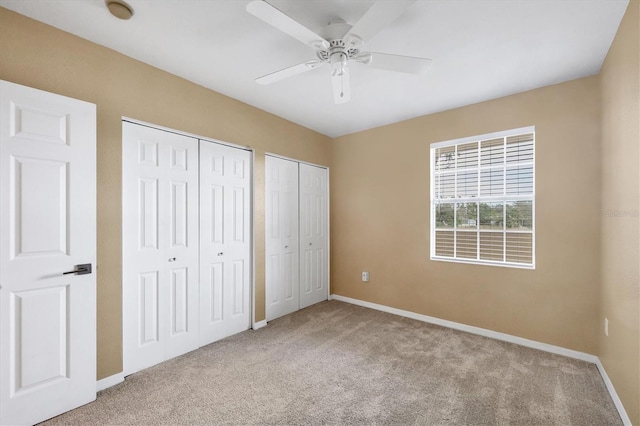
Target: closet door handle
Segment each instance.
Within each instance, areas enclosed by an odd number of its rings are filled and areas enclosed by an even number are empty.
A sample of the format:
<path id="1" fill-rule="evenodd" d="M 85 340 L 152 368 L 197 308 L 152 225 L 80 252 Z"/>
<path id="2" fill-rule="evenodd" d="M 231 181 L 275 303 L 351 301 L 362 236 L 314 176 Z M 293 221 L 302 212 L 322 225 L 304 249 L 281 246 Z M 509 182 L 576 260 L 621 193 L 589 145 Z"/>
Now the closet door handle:
<path id="1" fill-rule="evenodd" d="M 170 258 L 169 257 L 168 262 L 175 262 L 176 260 L 176 258 L 174 257 Z"/>
<path id="2" fill-rule="evenodd" d="M 289 246 L 287 245 L 283 248 L 288 249 Z"/>
<path id="3" fill-rule="evenodd" d="M 222 256 L 223 254 L 223 252 L 219 252 L 218 254 L 217 252 L 217 256 Z"/>

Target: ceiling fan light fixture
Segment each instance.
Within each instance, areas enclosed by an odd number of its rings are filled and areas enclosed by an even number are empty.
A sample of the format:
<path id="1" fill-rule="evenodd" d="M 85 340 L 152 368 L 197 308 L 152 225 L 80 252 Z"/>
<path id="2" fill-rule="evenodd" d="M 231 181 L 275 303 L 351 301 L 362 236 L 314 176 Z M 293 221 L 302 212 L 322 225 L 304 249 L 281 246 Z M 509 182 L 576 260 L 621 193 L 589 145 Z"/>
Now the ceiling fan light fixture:
<path id="1" fill-rule="evenodd" d="M 105 2 L 108 9 L 111 14 L 115 17 L 122 20 L 128 20 L 133 16 L 134 12 L 133 8 L 122 0 L 106 0 Z"/>
<path id="2" fill-rule="evenodd" d="M 331 53 L 330 62 L 333 70 L 332 75 L 335 76 L 339 76 L 343 75 L 345 70 L 347 66 L 347 55 L 343 52 L 337 52 Z"/>

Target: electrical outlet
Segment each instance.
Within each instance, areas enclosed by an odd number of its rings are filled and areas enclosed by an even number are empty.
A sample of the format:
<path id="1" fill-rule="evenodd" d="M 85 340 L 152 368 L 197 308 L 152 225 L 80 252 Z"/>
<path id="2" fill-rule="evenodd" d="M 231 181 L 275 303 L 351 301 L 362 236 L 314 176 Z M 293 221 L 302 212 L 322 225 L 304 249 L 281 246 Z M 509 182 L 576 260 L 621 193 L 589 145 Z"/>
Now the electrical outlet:
<path id="1" fill-rule="evenodd" d="M 604 331 L 606 336 L 610 335 L 609 334 L 609 325 L 608 318 L 605 318 L 604 321 Z"/>
<path id="2" fill-rule="evenodd" d="M 369 280 L 369 273 L 365 271 L 363 271 L 362 274 L 362 281 L 364 282 L 368 282 Z"/>

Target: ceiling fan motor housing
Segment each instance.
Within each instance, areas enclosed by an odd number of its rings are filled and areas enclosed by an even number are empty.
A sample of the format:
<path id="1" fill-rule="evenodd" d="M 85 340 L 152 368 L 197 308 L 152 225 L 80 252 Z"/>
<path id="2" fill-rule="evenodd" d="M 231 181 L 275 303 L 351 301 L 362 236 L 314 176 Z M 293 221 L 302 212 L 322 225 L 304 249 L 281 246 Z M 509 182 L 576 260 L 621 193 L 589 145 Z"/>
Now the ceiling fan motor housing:
<path id="1" fill-rule="evenodd" d="M 329 46 L 318 42 L 312 44 L 312 47 L 316 48 L 316 55 L 321 62 L 329 63 L 334 68 L 334 74 L 341 75 L 344 68 L 348 60 L 355 60 L 367 64 L 371 62 L 371 54 L 361 54 L 358 48 L 363 44 L 363 40 L 355 35 L 346 36 L 353 27 L 340 18 L 330 21 L 324 32 L 325 37 L 329 42 Z"/>
<path id="2" fill-rule="evenodd" d="M 334 40 L 343 39 L 350 30 L 352 26 L 348 24 L 342 19 L 335 19 L 330 21 L 323 31 L 322 35 L 326 37 L 324 38 L 329 41 Z"/>
<path id="3" fill-rule="evenodd" d="M 318 49 L 316 52 L 317 56 L 321 61 L 333 64 L 336 59 L 332 59 L 337 56 L 341 57 L 343 56 L 348 60 L 357 58 L 360 52 L 358 48 L 352 47 L 348 47 L 343 39 L 335 39 L 330 41 L 330 45 L 328 49 Z"/>

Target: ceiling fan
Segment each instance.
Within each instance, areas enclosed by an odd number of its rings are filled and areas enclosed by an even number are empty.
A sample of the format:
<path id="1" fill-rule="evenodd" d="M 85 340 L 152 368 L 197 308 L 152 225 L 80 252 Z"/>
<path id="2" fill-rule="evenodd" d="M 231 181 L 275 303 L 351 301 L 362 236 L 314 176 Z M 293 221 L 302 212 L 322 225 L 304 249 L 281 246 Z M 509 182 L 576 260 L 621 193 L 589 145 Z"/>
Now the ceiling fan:
<path id="1" fill-rule="evenodd" d="M 353 27 L 341 19 L 332 20 L 323 31 L 324 37 L 317 34 L 263 0 L 252 0 L 246 7 L 247 11 L 265 22 L 316 50 L 317 58 L 256 78 L 257 83 L 265 85 L 329 64 L 332 69 L 331 77 L 335 104 L 344 103 L 350 100 L 349 71 L 348 63 L 356 62 L 383 69 L 407 73 L 418 74 L 426 70 L 431 63 L 431 59 L 361 51 L 362 46 L 376 34 L 399 17 L 415 0 L 376 1 Z"/>

